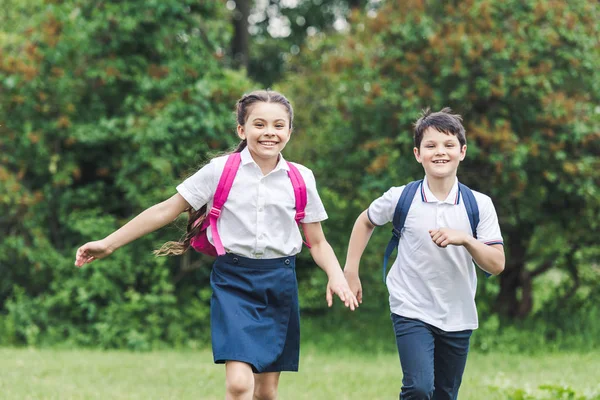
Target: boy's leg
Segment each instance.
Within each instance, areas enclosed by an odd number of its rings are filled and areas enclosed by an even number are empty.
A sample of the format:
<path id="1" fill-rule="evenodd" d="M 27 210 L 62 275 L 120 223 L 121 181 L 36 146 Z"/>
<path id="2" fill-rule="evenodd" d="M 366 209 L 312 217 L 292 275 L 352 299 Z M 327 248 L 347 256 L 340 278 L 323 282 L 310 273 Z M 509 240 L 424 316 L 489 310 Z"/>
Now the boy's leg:
<path id="1" fill-rule="evenodd" d="M 237 361 L 226 361 L 226 400 L 251 400 L 254 389 L 254 378 L 252 368 L 249 364 Z"/>
<path id="2" fill-rule="evenodd" d="M 254 395 L 253 400 L 277 400 L 277 391 L 280 374 L 280 372 L 266 372 L 268 373 L 254 374 Z"/>
<path id="3" fill-rule="evenodd" d="M 392 317 L 403 375 L 400 400 L 431 400 L 434 389 L 434 339 L 429 325 L 421 321 L 402 317 L 392 313 Z"/>
<path id="4" fill-rule="evenodd" d="M 458 393 L 466 363 L 469 347 L 469 340 L 473 330 L 469 330 L 454 332 L 447 332 L 434 328 L 435 336 L 435 390 L 433 400 L 456 400 L 458 397 Z"/>

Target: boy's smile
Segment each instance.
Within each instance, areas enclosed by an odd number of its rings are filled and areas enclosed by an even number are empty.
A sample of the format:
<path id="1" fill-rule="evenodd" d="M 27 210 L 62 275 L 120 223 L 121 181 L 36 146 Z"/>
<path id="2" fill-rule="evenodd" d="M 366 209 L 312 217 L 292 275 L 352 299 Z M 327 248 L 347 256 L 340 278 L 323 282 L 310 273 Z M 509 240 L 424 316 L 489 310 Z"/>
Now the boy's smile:
<path id="1" fill-rule="evenodd" d="M 461 147 L 460 143 L 457 137 L 451 134 L 447 134 L 431 127 L 424 132 L 420 148 L 414 148 L 414 153 L 418 162 L 422 164 L 428 177 L 441 179 L 456 176 L 457 169 L 459 164 L 464 158 L 466 154 L 466 145 Z"/>

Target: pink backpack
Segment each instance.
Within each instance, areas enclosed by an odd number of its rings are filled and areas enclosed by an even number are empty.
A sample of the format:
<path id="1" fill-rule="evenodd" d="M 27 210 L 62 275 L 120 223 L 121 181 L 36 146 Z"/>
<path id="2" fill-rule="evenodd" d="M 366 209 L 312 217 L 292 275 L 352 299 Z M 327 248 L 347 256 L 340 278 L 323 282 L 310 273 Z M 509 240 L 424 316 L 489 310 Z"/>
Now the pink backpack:
<path id="1" fill-rule="evenodd" d="M 196 251 L 215 257 L 226 254 L 217 229 L 217 220 L 220 216 L 221 210 L 228 197 L 230 191 L 241 161 L 240 153 L 232 153 L 228 158 L 216 189 L 213 201 L 213 205 L 203 222 L 199 233 L 191 239 L 190 244 Z M 305 217 L 305 210 L 307 202 L 307 193 L 305 183 L 299 171 L 293 164 L 288 162 L 289 169 L 288 174 L 294 190 L 296 207 L 295 221 L 300 225 L 300 221 Z M 208 241 L 206 230 L 210 225 L 211 229 L 214 246 Z M 304 245 L 310 248 L 307 238 Z"/>

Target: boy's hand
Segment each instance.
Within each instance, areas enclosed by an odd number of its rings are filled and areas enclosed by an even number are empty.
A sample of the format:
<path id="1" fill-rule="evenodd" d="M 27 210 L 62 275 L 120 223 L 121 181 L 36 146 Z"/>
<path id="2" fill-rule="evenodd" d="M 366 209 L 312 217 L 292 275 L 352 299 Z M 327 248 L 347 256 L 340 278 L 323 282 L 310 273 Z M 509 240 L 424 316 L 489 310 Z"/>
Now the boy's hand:
<path id="1" fill-rule="evenodd" d="M 356 297 L 359 304 L 362 304 L 362 287 L 358 272 L 353 272 L 344 268 L 344 274 L 350 288 L 352 292 Z"/>
<path id="2" fill-rule="evenodd" d="M 334 293 L 344 302 L 345 306 L 350 308 L 353 312 L 358 306 L 358 302 L 356 297 L 350 289 L 346 280 L 343 274 L 340 269 L 340 272 L 329 278 L 329 279 L 326 291 L 326 298 L 328 306 L 331 307 L 333 303 L 333 295 Z"/>
<path id="3" fill-rule="evenodd" d="M 440 247 L 444 248 L 450 245 L 464 245 L 469 237 L 465 232 L 460 231 L 447 228 L 441 228 L 439 229 L 429 230 L 430 235 L 433 242 Z"/>
<path id="4" fill-rule="evenodd" d="M 112 253 L 112 251 L 104 241 L 100 239 L 100 241 L 89 242 L 85 244 L 78 249 L 76 253 L 76 257 L 75 264 L 78 268 L 97 259 L 101 259 L 106 257 Z"/>

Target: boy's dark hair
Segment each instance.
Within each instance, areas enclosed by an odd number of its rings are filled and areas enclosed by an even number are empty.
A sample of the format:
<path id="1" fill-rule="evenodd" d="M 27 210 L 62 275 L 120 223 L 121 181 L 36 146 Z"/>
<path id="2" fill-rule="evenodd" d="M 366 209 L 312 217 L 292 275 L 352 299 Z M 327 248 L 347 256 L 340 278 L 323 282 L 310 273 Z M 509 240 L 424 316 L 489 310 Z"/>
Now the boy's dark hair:
<path id="1" fill-rule="evenodd" d="M 429 106 L 427 109 L 423 110 L 420 117 L 414 124 L 414 144 L 417 149 L 420 148 L 424 133 L 427 129 L 431 127 L 446 134 L 450 134 L 456 136 L 461 146 L 466 145 L 466 135 L 465 130 L 462 124 L 462 117 L 457 114 L 453 114 L 451 109 L 447 106 L 438 112 L 431 112 Z"/>

